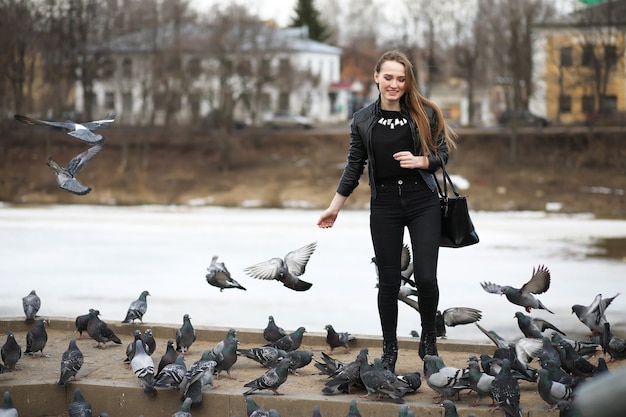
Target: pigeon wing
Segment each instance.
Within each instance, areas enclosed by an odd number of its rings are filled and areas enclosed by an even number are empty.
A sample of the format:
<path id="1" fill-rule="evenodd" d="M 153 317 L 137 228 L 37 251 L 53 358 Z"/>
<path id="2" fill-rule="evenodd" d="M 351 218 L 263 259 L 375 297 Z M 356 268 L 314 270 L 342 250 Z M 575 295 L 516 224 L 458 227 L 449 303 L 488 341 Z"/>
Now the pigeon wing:
<path id="1" fill-rule="evenodd" d="M 104 119 L 81 123 L 82 126 L 91 131 L 107 127 L 114 122 L 115 122 L 115 115 L 109 115 Z"/>
<path id="2" fill-rule="evenodd" d="M 23 123 L 30 125 L 44 125 L 56 127 L 61 128 L 68 130 L 74 130 L 74 123 L 70 121 L 68 122 L 63 122 L 47 121 L 35 119 L 23 115 L 15 114 L 14 117 L 17 120 Z"/>
<path id="3" fill-rule="evenodd" d="M 94 158 L 103 148 L 102 144 L 98 144 L 91 147 L 85 151 L 74 157 L 68 164 L 66 168 L 74 177 L 92 158 Z"/>
<path id="4" fill-rule="evenodd" d="M 289 252 L 285 257 L 285 264 L 287 268 L 292 274 L 299 276 L 305 273 L 305 267 L 316 248 L 317 242 L 313 242 L 296 250 Z"/>
<path id="5" fill-rule="evenodd" d="M 481 283 L 482 288 L 487 292 L 495 294 L 503 294 L 504 292 L 504 287 L 494 283 L 488 282 L 485 282 Z"/>
<path id="6" fill-rule="evenodd" d="M 534 294 L 540 294 L 545 292 L 549 289 L 550 283 L 551 278 L 549 270 L 543 265 L 541 265 L 536 268 L 533 268 L 533 274 L 530 280 L 521 287 L 520 290 L 523 294 L 533 293 Z"/>
<path id="7" fill-rule="evenodd" d="M 402 248 L 401 259 L 401 271 L 406 271 L 409 266 L 411 262 L 411 253 L 408 245 L 404 244 Z"/>
<path id="8" fill-rule="evenodd" d="M 267 280 L 278 279 L 278 275 L 279 271 L 283 266 L 283 260 L 279 258 L 274 258 L 251 266 L 244 269 L 244 272 L 256 279 Z"/>
<path id="9" fill-rule="evenodd" d="M 457 325 L 468 324 L 478 321 L 482 318 L 481 311 L 473 308 L 465 307 L 453 307 L 447 309 L 443 311 L 443 315 L 444 321 L 447 326 L 453 327 Z"/>

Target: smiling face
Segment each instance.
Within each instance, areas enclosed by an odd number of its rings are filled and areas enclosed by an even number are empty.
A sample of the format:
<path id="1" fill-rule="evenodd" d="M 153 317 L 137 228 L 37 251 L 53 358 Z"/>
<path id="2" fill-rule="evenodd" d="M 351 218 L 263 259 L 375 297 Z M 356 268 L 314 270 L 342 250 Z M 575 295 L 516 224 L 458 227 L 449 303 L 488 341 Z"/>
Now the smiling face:
<path id="1" fill-rule="evenodd" d="M 397 61 L 389 60 L 382 63 L 380 67 L 380 71 L 375 72 L 374 77 L 375 81 L 378 85 L 381 96 L 381 107 L 385 110 L 400 110 L 400 99 L 406 91 L 406 69 L 404 65 Z"/>

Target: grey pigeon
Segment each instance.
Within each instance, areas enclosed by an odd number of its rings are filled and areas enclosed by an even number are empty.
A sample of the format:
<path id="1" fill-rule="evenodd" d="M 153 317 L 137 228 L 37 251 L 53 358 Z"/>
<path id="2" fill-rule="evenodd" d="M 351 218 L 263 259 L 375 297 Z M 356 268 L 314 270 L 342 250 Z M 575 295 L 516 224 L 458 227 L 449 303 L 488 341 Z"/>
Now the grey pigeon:
<path id="1" fill-rule="evenodd" d="M 215 351 L 210 351 L 212 352 L 211 359 L 216 362 L 215 370 L 217 380 L 221 372 L 225 371 L 230 379 L 236 379 L 231 374 L 232 367 L 236 362 L 238 358 L 237 351 L 237 347 L 239 342 L 237 338 L 233 337 L 225 340 L 224 348 L 218 353 L 215 353 Z"/>
<path id="2" fill-rule="evenodd" d="M 313 352 L 310 350 L 293 350 L 295 351 L 288 352 L 282 360 L 286 360 L 290 362 L 289 369 L 294 375 L 298 375 L 297 370 L 302 368 L 308 365 L 312 362 L 313 356 Z"/>
<path id="3" fill-rule="evenodd" d="M 28 331 L 26 337 L 26 348 L 24 352 L 25 354 L 29 354 L 33 356 L 36 352 L 40 352 L 42 358 L 44 355 L 43 350 L 47 344 L 48 336 L 45 326 L 47 322 L 44 318 L 39 318 L 36 323 L 35 326 Z"/>
<path id="4" fill-rule="evenodd" d="M 315 404 L 317 405 L 314 405 L 313 410 L 312 417 L 322 417 L 321 412 L 319 405 Z"/>
<path id="5" fill-rule="evenodd" d="M 255 347 L 247 349 L 237 349 L 238 354 L 243 356 L 249 359 L 253 360 L 266 367 L 274 367 L 279 360 L 287 355 L 286 351 L 269 346 L 263 346 L 261 347 Z"/>
<path id="6" fill-rule="evenodd" d="M 187 353 L 190 347 L 196 339 L 197 336 L 196 331 L 193 327 L 190 320 L 190 316 L 186 313 L 183 317 L 183 325 L 176 332 L 176 351 L 181 352 L 184 354 Z"/>
<path id="7" fill-rule="evenodd" d="M 552 332 L 550 340 L 553 344 L 557 344 L 561 341 L 567 343 L 573 347 L 575 351 L 582 355 L 586 355 L 595 353 L 597 349 L 600 345 L 590 340 L 579 340 L 561 337 L 558 333 Z"/>
<path id="8" fill-rule="evenodd" d="M 549 409 L 555 409 L 559 401 L 573 399 L 574 395 L 573 389 L 569 386 L 565 384 L 551 380 L 548 370 L 544 369 L 539 369 L 538 374 L 537 389 L 540 396 L 549 406 Z"/>
<path id="9" fill-rule="evenodd" d="M 247 290 L 236 281 L 236 280 L 232 278 L 231 274 L 228 270 L 223 262 L 217 262 L 218 256 L 214 255 L 211 262 L 210 266 L 207 268 L 208 272 L 205 277 L 208 284 L 220 288 L 220 293 L 225 289 L 231 288 L 235 288 L 243 290 Z"/>
<path id="10" fill-rule="evenodd" d="M 468 307 L 451 307 L 446 309 L 442 312 L 438 310 L 436 314 L 436 324 L 437 336 L 444 338 L 446 337 L 446 327 L 454 327 L 458 325 L 470 324 L 479 321 L 482 317 L 482 311 Z"/>
<path id="11" fill-rule="evenodd" d="M 108 116 L 104 119 L 81 123 L 77 123 L 70 120 L 64 122 L 39 120 L 28 117 L 23 115 L 15 114 L 14 117 L 17 120 L 29 125 L 45 125 L 66 130 L 67 134 L 89 144 L 101 144 L 105 139 L 102 135 L 94 133 L 93 130 L 96 130 L 107 127 L 115 121 L 114 116 Z"/>
<path id="12" fill-rule="evenodd" d="M 168 364 L 160 371 L 158 373 L 155 378 L 155 387 L 170 388 L 178 388 L 181 383 L 186 376 L 187 370 L 183 355 L 178 355 L 177 359 L 172 363 Z"/>
<path id="13" fill-rule="evenodd" d="M 286 331 L 281 327 L 276 325 L 274 318 L 271 314 L 268 319 L 268 324 L 264 330 L 263 335 L 264 339 L 271 343 L 276 341 L 281 338 L 287 335 Z"/>
<path id="14" fill-rule="evenodd" d="M 578 411 L 580 416 L 591 417 L 623 417 L 626 409 L 626 367 L 620 366 L 609 374 L 598 378 L 594 378 L 583 384 L 576 390 L 572 406 Z"/>
<path id="15" fill-rule="evenodd" d="M 414 288 L 417 286 L 415 282 L 410 279 L 414 272 L 414 267 L 411 261 L 411 252 L 409 247 L 407 244 L 403 244 L 401 255 L 401 263 L 400 265 L 403 284 L 407 284 Z M 375 270 L 378 280 L 379 272 L 376 257 L 372 257 L 371 261 L 375 266 Z"/>
<path id="16" fill-rule="evenodd" d="M 502 359 L 502 367 L 499 374 L 496 376 L 491 385 L 492 396 L 500 409 L 504 412 L 505 417 L 522 417 L 522 412 L 520 408 L 520 400 L 521 394 L 519 382 L 511 374 L 510 360 L 506 359 Z"/>
<path id="17" fill-rule="evenodd" d="M 418 312 L 419 312 L 419 305 L 418 301 L 409 297 L 413 296 L 417 297 L 418 293 L 416 289 L 408 285 L 401 285 L 399 289 L 397 298 Z"/>
<path id="18" fill-rule="evenodd" d="M 314 357 L 313 359 L 315 363 L 314 366 L 320 371 L 319 374 L 324 375 L 330 376 L 334 375 L 346 365 L 344 362 L 338 359 L 334 358 L 322 351 L 321 354 L 321 361 L 319 361 Z"/>
<path id="19" fill-rule="evenodd" d="M 216 355 L 222 352 L 222 351 L 230 339 L 236 338 L 237 334 L 237 330 L 233 328 L 230 328 L 227 332 L 227 334 L 224 339 L 223 339 L 214 346 L 212 350 L 212 353 Z"/>
<path id="20" fill-rule="evenodd" d="M 86 401 L 81 392 L 80 387 L 75 387 L 74 394 L 72 402 L 68 405 L 68 411 L 69 417 L 92 417 L 92 407 L 90 403 Z"/>
<path id="21" fill-rule="evenodd" d="M 188 397 L 184 399 L 183 403 L 179 409 L 173 414 L 172 413 L 172 417 L 192 417 L 192 415 L 190 411 L 192 406 L 193 400 Z"/>
<path id="22" fill-rule="evenodd" d="M 280 349 L 284 350 L 288 352 L 295 350 L 299 348 L 303 338 L 303 336 L 306 331 L 305 327 L 301 326 L 292 333 L 290 333 L 274 342 L 267 345 Z"/>
<path id="23" fill-rule="evenodd" d="M 90 318 L 88 322 L 87 329 L 89 336 L 97 342 L 96 347 L 101 347 L 106 348 L 106 343 L 111 341 L 116 344 L 123 344 L 119 338 L 107 324 L 98 317 L 99 311 L 95 310 L 90 313 Z"/>
<path id="24" fill-rule="evenodd" d="M 131 362 L 131 367 L 133 372 L 140 381 L 145 393 L 151 396 L 156 395 L 156 390 L 154 384 L 155 369 L 153 360 L 150 355 L 146 352 L 144 342 L 141 340 L 135 340 L 135 352 Z"/>
<path id="25" fill-rule="evenodd" d="M 203 400 L 202 391 L 206 385 L 213 387 L 213 376 L 217 362 L 211 359 L 211 350 L 205 350 L 200 358 L 189 367 L 185 376 L 179 386 L 179 390 L 182 394 L 182 398 L 191 397 L 194 405 L 201 404 Z"/>
<path id="26" fill-rule="evenodd" d="M 272 408 L 268 410 L 269 417 L 281 417 L 277 410 Z"/>
<path id="27" fill-rule="evenodd" d="M 85 361 L 82 353 L 78 347 L 75 339 L 71 339 L 67 350 L 62 355 L 60 369 L 60 375 L 58 385 L 66 386 L 70 381 L 71 379 L 75 377 Z"/>
<path id="28" fill-rule="evenodd" d="M 80 183 L 76 178 L 76 176 L 81 169 L 102 150 L 102 145 L 98 144 L 93 146 L 72 158 L 66 167 L 62 167 L 50 157 L 47 162 L 47 164 L 55 173 L 55 177 L 59 187 L 71 193 L 78 195 L 86 195 L 91 191 L 91 187 L 86 186 Z"/>
<path id="29" fill-rule="evenodd" d="M 23 309 L 26 319 L 26 323 L 34 321 L 34 319 L 41 306 L 41 301 L 39 296 L 37 295 L 35 290 L 32 290 L 29 294 L 22 298 Z"/>
<path id="30" fill-rule="evenodd" d="M 414 372 L 408 372 L 397 374 L 397 378 L 403 382 L 407 385 L 409 389 L 406 393 L 415 393 L 421 386 L 421 374 L 418 370 Z"/>
<path id="31" fill-rule="evenodd" d="M 460 391 L 464 389 L 469 389 L 469 378 L 467 369 L 462 369 L 450 366 L 446 366 L 441 357 L 433 355 L 425 355 L 424 358 L 425 377 L 427 385 L 436 392 L 441 399 L 448 399 L 459 396 Z"/>
<path id="32" fill-rule="evenodd" d="M 547 321 L 539 318 L 534 318 L 530 316 L 524 314 L 520 312 L 516 312 L 514 317 L 517 319 L 518 325 L 525 337 L 542 339 L 543 337 L 542 332 L 548 329 L 554 330 L 563 335 L 566 334 L 554 326 L 554 325 Z"/>
<path id="33" fill-rule="evenodd" d="M 505 295 L 509 302 L 524 307 L 527 313 L 530 313 L 531 309 L 542 309 L 554 314 L 552 311 L 545 307 L 542 302 L 532 294 L 541 294 L 545 292 L 549 289 L 551 279 L 549 270 L 545 266 L 541 265 L 533 269 L 533 273 L 530 280 L 524 284 L 521 288 L 517 288 L 510 286 L 503 286 L 489 282 L 485 282 L 481 283 L 482 288 L 489 293 Z"/>
<path id="34" fill-rule="evenodd" d="M 457 411 L 456 405 L 452 400 L 448 399 L 447 399 L 442 402 L 442 406 L 444 407 L 444 417 L 460 417 Z"/>
<path id="35" fill-rule="evenodd" d="M 1 356 L 5 366 L 11 370 L 16 370 L 16 365 L 22 354 L 22 350 L 21 348 L 15 339 L 13 331 L 8 331 L 6 341 L 0 349 Z"/>
<path id="36" fill-rule="evenodd" d="M 269 411 L 267 411 L 257 404 L 253 397 L 245 397 L 246 403 L 246 412 L 248 417 L 269 417 Z"/>
<path id="37" fill-rule="evenodd" d="M 336 372 L 329 375 L 329 380 L 325 383 L 325 387 L 322 389 L 322 393 L 329 395 L 334 393 L 337 390 L 350 394 L 353 387 L 359 386 L 363 386 L 360 376 L 360 359 L 355 359 L 355 360 L 339 367 Z"/>
<path id="38" fill-rule="evenodd" d="M 332 354 L 335 348 L 340 347 L 344 347 L 346 353 L 350 353 L 348 343 L 356 338 L 347 332 L 337 332 L 331 324 L 324 326 L 327 333 L 325 341 L 329 346 Z"/>
<path id="39" fill-rule="evenodd" d="M 282 359 L 275 367 L 268 370 L 261 376 L 245 384 L 244 387 L 250 388 L 242 394 L 245 396 L 249 395 L 260 390 L 270 390 L 276 395 L 283 395 L 276 390 L 287 380 L 289 373 L 289 368 L 290 362 Z"/>
<path id="40" fill-rule="evenodd" d="M 136 341 L 141 340 L 142 340 L 141 336 L 141 332 L 138 328 L 133 331 L 134 340 L 127 345 L 126 352 L 126 359 L 123 361 L 129 364 L 134 356 L 136 347 Z M 144 348 L 147 349 L 147 348 L 144 343 Z"/>
<path id="41" fill-rule="evenodd" d="M 481 371 L 479 363 L 470 359 L 468 366 L 468 374 L 469 386 L 477 395 L 477 399 L 472 404 L 472 406 L 478 406 L 482 398 L 487 397 L 492 398 L 492 405 L 495 404 L 491 392 L 491 383 L 496 377 Z"/>
<path id="42" fill-rule="evenodd" d="M 556 348 L 560 355 L 561 367 L 567 372 L 575 376 L 585 378 L 592 377 L 596 370 L 596 366 L 594 365 L 581 355 L 577 353 L 571 345 L 566 342 L 562 341 L 557 344 Z"/>
<path id="43" fill-rule="evenodd" d="M 393 382 L 383 371 L 383 369 L 377 369 L 368 362 L 368 348 L 362 348 L 357 356 L 360 366 L 360 378 L 367 391 L 367 396 L 375 395 L 377 401 L 387 396 L 396 402 L 403 403 L 402 396 L 407 392 L 402 387 L 399 380 L 395 377 Z"/>
<path id="44" fill-rule="evenodd" d="M 4 393 L 2 406 L 0 408 L 0 417 L 18 417 L 18 410 L 14 407 L 13 403 L 12 398 L 9 391 L 5 391 Z"/>
<path id="45" fill-rule="evenodd" d="M 89 312 L 86 314 L 77 316 L 75 320 L 75 324 L 76 330 L 79 334 L 78 340 L 82 339 L 82 333 L 87 331 L 87 327 L 90 317 L 90 313 L 95 312 L 96 312 L 96 315 L 100 315 L 99 311 L 93 309 L 89 309 Z"/>
<path id="46" fill-rule="evenodd" d="M 606 310 L 614 300 L 621 293 L 617 293 L 614 297 L 603 298 L 601 294 L 597 294 L 592 302 L 589 306 L 585 306 L 578 304 L 574 304 L 572 307 L 572 313 L 576 314 L 579 321 L 589 328 L 589 329 L 593 334 L 600 335 L 604 333 L 605 329 L 605 323 L 607 323 L 605 312 Z"/>
<path id="47" fill-rule="evenodd" d="M 611 332 L 609 323 L 605 323 L 605 335 L 601 339 L 601 344 L 605 353 L 610 355 L 611 360 L 617 360 L 626 358 L 626 340 L 615 335 Z"/>
<path id="48" fill-rule="evenodd" d="M 148 355 L 152 355 L 156 349 L 156 341 L 153 335 L 152 329 L 148 327 L 142 336 L 142 339 L 146 348 Z"/>
<path id="49" fill-rule="evenodd" d="M 556 404 L 559 411 L 559 417 L 583 417 L 582 415 L 573 402 L 567 401 L 560 401 Z"/>
<path id="50" fill-rule="evenodd" d="M 349 409 L 348 413 L 345 417 L 362 417 L 357 406 L 357 401 L 354 399 L 352 399 L 349 404 Z"/>
<path id="51" fill-rule="evenodd" d="M 296 291 L 305 291 L 311 288 L 312 284 L 299 278 L 305 273 L 305 268 L 311 256 L 315 252 L 317 241 L 295 250 L 290 252 L 282 259 L 277 257 L 251 266 L 244 269 L 246 273 L 254 278 L 264 280 L 278 280 L 286 287 Z"/>
<path id="52" fill-rule="evenodd" d="M 173 346 L 174 342 L 173 340 L 168 340 L 166 348 L 166 352 L 162 355 L 158 365 L 157 375 L 164 367 L 169 364 L 174 363 L 178 356 L 178 353 Z"/>
<path id="53" fill-rule="evenodd" d="M 129 307 L 125 318 L 121 323 L 130 323 L 135 321 L 133 320 L 138 320 L 143 324 L 142 318 L 147 310 L 147 298 L 150 294 L 148 290 L 143 290 L 139 296 L 136 300 L 132 301 Z"/>

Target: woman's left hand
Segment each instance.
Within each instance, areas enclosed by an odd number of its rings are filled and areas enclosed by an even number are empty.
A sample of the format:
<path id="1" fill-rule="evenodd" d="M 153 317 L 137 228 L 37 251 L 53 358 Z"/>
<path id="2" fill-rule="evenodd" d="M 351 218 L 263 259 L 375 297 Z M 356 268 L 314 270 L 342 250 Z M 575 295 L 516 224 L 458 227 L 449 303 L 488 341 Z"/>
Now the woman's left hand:
<path id="1" fill-rule="evenodd" d="M 418 168 L 423 169 L 428 167 L 428 161 L 427 157 L 421 156 L 417 156 L 413 155 L 410 151 L 402 151 L 394 154 L 393 158 L 399 162 L 401 168 L 412 169 L 416 169 Z"/>

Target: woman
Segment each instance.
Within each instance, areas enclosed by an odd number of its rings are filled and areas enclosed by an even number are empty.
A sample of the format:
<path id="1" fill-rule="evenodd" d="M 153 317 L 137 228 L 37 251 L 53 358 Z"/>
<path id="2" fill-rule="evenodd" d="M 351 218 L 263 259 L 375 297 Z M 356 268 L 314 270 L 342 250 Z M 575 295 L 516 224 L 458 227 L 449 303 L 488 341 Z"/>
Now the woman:
<path id="1" fill-rule="evenodd" d="M 329 206 L 321 215 L 317 223 L 320 228 L 331 228 L 348 197 L 356 187 L 367 162 L 371 192 L 370 229 L 379 275 L 378 307 L 383 337 L 383 351 L 382 360 L 386 367 L 394 372 L 398 353 L 397 334 L 398 306 L 397 296 L 401 283 L 401 257 L 404 235 L 404 227 L 408 228 L 413 253 L 414 275 L 417 288 L 422 328 L 419 350 L 421 359 L 426 354 L 437 355 L 435 323 L 439 297 L 437 271 L 440 231 L 440 210 L 435 173 L 441 166 L 441 158 L 447 162 L 449 146 L 454 146 L 454 133 L 450 130 L 437 106 L 419 94 L 412 64 L 405 53 L 394 49 L 382 55 L 375 67 L 374 78 L 379 90 L 379 100 L 354 113 L 350 129 L 351 140 L 346 165 L 335 194 Z"/>

